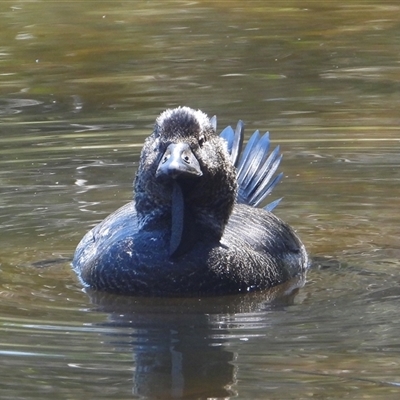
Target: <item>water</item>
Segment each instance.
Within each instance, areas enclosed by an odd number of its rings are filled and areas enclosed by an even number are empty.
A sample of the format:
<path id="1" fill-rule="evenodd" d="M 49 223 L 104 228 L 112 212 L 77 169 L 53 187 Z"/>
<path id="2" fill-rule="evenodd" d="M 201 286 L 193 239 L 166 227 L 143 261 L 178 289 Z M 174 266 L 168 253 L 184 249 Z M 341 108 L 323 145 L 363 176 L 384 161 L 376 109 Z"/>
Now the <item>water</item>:
<path id="1" fill-rule="evenodd" d="M 2 2 L 0 41 L 0 224 L 1 230 L 0 269 L 0 395 L 1 399 L 99 398 L 118 399 L 141 398 L 325 398 L 398 398 L 400 390 L 399 245 L 400 150 L 399 105 L 399 5 L 395 2 L 354 1 L 348 2 L 247 2 L 231 1 L 95 2 Z M 315 261 L 303 288 L 285 287 L 276 292 L 205 299 L 141 299 L 85 293 L 70 268 L 72 254 L 84 232 L 131 198 L 133 179 L 142 143 L 159 112 L 175 105 L 188 105 L 217 116 L 220 129 L 243 118 L 248 135 L 255 129 L 270 130 L 273 143 L 282 145 L 284 178 L 272 198 L 285 197 L 275 213 L 295 227 Z M 273 298 L 286 291 L 285 298 Z"/>

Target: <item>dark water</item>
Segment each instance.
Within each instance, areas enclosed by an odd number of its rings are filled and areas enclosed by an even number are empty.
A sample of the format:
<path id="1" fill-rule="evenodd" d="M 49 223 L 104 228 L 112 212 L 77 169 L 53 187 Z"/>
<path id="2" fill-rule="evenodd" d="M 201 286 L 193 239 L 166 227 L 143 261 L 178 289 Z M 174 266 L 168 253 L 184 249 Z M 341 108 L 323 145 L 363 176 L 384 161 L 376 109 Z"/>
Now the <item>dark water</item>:
<path id="1" fill-rule="evenodd" d="M 331 2 L 297 1 L 225 1 L 28 2 L 1 1 L 0 60 L 0 399 L 57 399 L 202 398 L 278 399 L 297 398 L 367 398 L 398 399 L 400 392 L 399 240 L 400 156 L 400 5 L 395 1 L 343 1 Z M 275 213 L 295 227 L 315 261 L 304 287 L 297 290 L 290 286 L 278 289 L 287 296 L 274 301 L 275 292 L 207 299 L 146 299 L 114 297 L 84 292 L 68 264 L 82 235 L 110 212 L 131 199 L 133 179 L 141 146 L 159 111 L 178 105 L 188 105 L 218 116 L 220 129 L 243 118 L 248 130 L 270 130 L 273 142 L 282 146 L 285 178 L 272 196 L 285 198 Z"/>

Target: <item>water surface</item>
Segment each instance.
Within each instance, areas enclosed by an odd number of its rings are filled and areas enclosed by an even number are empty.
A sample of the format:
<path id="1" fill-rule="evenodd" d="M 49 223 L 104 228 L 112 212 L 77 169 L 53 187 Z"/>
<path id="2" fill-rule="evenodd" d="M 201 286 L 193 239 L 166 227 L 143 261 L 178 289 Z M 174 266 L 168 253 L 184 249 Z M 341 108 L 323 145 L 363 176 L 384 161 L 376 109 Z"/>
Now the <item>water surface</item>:
<path id="1" fill-rule="evenodd" d="M 83 2 L 1 2 L 0 61 L 0 224 L 1 230 L 0 269 L 0 395 L 1 399 L 172 398 L 369 398 L 397 399 L 400 391 L 399 242 L 400 154 L 400 67 L 399 63 L 400 7 L 396 2 L 353 1 L 320 3 L 310 2 L 169 1 Z M 211 116 L 217 114 L 220 129 L 243 118 L 248 135 L 255 129 L 270 130 L 273 142 L 282 146 L 284 179 L 270 199 L 285 197 L 275 212 L 296 229 L 315 261 L 304 287 L 296 289 L 302 282 L 278 289 L 283 298 L 274 301 L 275 291 L 208 299 L 141 299 L 85 293 L 69 266 L 75 247 L 85 232 L 132 197 L 132 184 L 143 140 L 150 133 L 156 116 L 165 108 L 179 105 L 200 108 Z"/>

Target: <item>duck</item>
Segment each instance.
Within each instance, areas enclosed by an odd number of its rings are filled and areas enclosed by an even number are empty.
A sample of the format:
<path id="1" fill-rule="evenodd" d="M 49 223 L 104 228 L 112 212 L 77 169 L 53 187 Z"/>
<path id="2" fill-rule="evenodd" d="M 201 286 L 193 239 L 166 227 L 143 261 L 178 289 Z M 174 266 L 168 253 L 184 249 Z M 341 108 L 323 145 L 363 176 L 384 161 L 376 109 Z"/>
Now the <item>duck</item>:
<path id="1" fill-rule="evenodd" d="M 268 289 L 305 275 L 309 265 L 307 251 L 294 229 L 272 212 L 281 199 L 276 200 L 263 208 L 259 206 L 282 178 L 282 173 L 276 174 L 281 158 L 279 146 L 269 153 L 270 141 L 268 132 L 262 135 L 256 130 L 243 150 L 244 123 L 240 120 L 235 129 L 229 126 L 217 135 L 217 117 L 209 118 L 204 112 L 186 106 L 164 110 L 156 120 L 153 131 L 143 145 L 134 182 L 134 199 L 111 214 L 93 228 L 82 238 L 75 251 L 72 266 L 84 287 L 90 290 L 137 296 L 188 296 L 227 295 Z"/>

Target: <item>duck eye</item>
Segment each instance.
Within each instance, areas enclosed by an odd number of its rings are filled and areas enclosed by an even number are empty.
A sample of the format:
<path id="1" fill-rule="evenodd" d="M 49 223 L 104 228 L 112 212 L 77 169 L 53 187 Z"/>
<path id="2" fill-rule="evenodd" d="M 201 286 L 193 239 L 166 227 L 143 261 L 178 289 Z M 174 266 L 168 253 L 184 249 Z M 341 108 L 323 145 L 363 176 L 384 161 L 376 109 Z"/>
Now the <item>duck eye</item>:
<path id="1" fill-rule="evenodd" d="M 200 136 L 198 140 L 199 146 L 202 147 L 204 143 L 205 139 L 204 136 Z"/>

